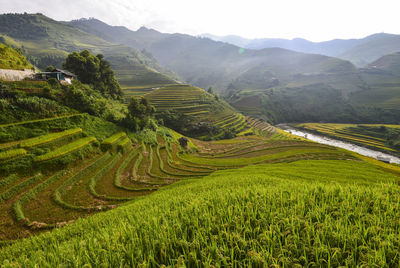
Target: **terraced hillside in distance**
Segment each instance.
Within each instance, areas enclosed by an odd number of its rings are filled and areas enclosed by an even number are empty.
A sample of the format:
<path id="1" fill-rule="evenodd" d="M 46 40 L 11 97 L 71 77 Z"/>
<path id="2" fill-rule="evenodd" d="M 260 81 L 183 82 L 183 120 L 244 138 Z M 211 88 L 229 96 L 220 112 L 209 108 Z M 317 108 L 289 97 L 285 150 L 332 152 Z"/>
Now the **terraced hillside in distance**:
<path id="1" fill-rule="evenodd" d="M 398 56 L 395 60 L 395 66 L 387 69 L 377 67 L 373 64 L 378 64 L 379 60 L 377 63 L 371 63 L 371 67 L 367 69 L 363 69 L 360 75 L 369 86 L 360 91 L 355 94 L 351 94 L 350 97 L 351 102 L 357 105 L 370 106 L 380 108 L 395 110 L 400 110 L 400 72 L 395 67 L 400 64 L 400 60 Z"/>
<path id="2" fill-rule="evenodd" d="M 143 97 L 149 100 L 151 104 L 155 106 L 157 112 L 173 111 L 176 112 L 191 116 L 200 124 L 203 122 L 210 123 L 220 129 L 220 132 L 225 129 L 229 129 L 238 134 L 249 129 L 246 119 L 242 114 L 238 113 L 228 104 L 216 95 L 211 94 L 200 88 L 184 84 L 176 84 L 172 85 L 167 85 L 159 87 L 152 86 L 142 87 L 138 87 L 123 90 L 125 96 L 139 97 Z M 214 139 L 221 137 L 222 133 L 215 135 Z M 196 137 L 203 139 L 209 137 L 202 135 Z"/>
<path id="3" fill-rule="evenodd" d="M 310 142 L 281 131 L 262 121 L 249 118 L 250 129 L 247 134 L 234 139 L 208 142 L 188 138 L 188 146 L 183 148 L 177 140 L 183 136 L 167 128 L 159 128 L 157 132 L 145 138 L 126 133 L 116 128 L 110 128 L 107 132 L 97 133 L 97 137 L 89 135 L 97 129 L 93 125 L 89 127 L 87 123 L 94 119 L 82 113 L 68 118 L 51 118 L 5 125 L 0 125 L 2 131 L 12 132 L 26 128 L 49 127 L 53 131 L 42 135 L 0 143 L 0 162 L 2 167 L 0 181 L 0 203 L 1 243 L 6 244 L 15 239 L 30 236 L 44 230 L 62 226 L 97 212 L 112 209 L 128 201 L 137 200 L 175 182 L 195 178 L 200 179 L 218 170 L 238 168 L 254 164 L 286 163 L 301 160 L 330 160 L 361 161 L 356 155 L 340 149 Z M 54 131 L 58 127 L 64 126 L 64 130 Z M 22 165 L 29 168 L 19 169 Z"/>
<path id="4" fill-rule="evenodd" d="M 302 123 L 294 126 L 296 127 L 319 134 L 325 135 L 334 138 L 356 144 L 376 150 L 396 155 L 400 155 L 400 125 L 390 125 L 368 124 L 340 124 L 318 123 Z"/>

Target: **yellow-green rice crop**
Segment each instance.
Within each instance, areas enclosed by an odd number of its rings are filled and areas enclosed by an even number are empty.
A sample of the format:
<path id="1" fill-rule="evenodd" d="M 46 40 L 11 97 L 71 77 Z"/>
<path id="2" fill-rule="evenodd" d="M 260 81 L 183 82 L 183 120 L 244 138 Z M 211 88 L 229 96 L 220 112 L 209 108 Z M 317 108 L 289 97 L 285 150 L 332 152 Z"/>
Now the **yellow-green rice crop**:
<path id="1" fill-rule="evenodd" d="M 27 151 L 24 149 L 20 148 L 18 149 L 14 149 L 1 152 L 0 153 L 0 161 L 7 160 L 16 157 L 21 156 L 27 154 Z"/>
<path id="2" fill-rule="evenodd" d="M 48 143 L 61 138 L 72 135 L 82 132 L 82 128 L 76 128 L 74 129 L 70 129 L 62 132 L 54 133 L 49 134 L 36 137 L 22 141 L 19 145 L 20 147 L 29 148 L 37 146 L 43 144 Z"/>
<path id="3" fill-rule="evenodd" d="M 81 139 L 80 139 L 70 143 L 58 148 L 53 151 L 50 152 L 43 155 L 38 156 L 34 158 L 34 161 L 37 162 L 45 161 L 64 156 L 75 151 L 80 149 L 97 140 L 96 139 L 95 137 L 86 137 Z"/>
<path id="4" fill-rule="evenodd" d="M 184 180 L 122 207 L 78 221 L 69 226 L 26 239 L 4 248 L 0 251 L 0 265 L 33 267 L 86 266 L 98 267 L 179 266 L 193 267 L 204 266 L 227 267 L 356 267 L 397 267 L 400 261 L 399 246 L 400 189 L 397 184 L 397 177 L 365 162 L 353 161 L 299 161 L 295 163 L 255 165 L 237 170 L 218 171 L 202 180 Z"/>

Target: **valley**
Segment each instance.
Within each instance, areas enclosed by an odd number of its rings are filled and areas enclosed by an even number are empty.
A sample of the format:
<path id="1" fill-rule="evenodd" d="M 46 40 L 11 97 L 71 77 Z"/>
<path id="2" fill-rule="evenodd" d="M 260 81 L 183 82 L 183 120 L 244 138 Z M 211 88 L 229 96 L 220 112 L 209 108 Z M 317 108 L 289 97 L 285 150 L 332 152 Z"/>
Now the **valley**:
<path id="1" fill-rule="evenodd" d="M 263 39 L 249 40 L 237 37 L 195 36 L 179 33 L 164 33 L 143 26 L 135 31 L 122 26 L 114 26 L 93 18 L 59 22 L 40 13 L 0 14 L 0 267 L 380 267 L 397 267 L 399 263 L 400 145 L 400 62 L 397 35 L 377 34 L 365 38 L 314 43 L 306 40 Z M 4 75 L 11 72 L 19 74 L 13 77 Z"/>

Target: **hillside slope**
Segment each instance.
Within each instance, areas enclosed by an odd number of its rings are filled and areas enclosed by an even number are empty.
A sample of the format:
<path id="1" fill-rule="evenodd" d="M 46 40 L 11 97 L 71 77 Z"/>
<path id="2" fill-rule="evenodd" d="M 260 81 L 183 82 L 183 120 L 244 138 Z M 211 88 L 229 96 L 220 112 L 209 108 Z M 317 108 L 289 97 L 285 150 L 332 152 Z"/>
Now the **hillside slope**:
<path id="1" fill-rule="evenodd" d="M 351 95 L 350 99 L 354 104 L 360 105 L 390 109 L 394 110 L 398 110 L 400 106 L 400 54 L 398 53 L 386 55 L 371 63 L 366 67 L 368 68 L 361 69 L 360 74 L 361 78 L 369 85 L 356 94 Z"/>
<path id="2" fill-rule="evenodd" d="M 128 46 L 144 49 L 151 52 L 160 63 L 179 74 L 184 80 L 203 88 L 211 87 L 223 94 L 232 105 L 248 115 L 259 116 L 274 123 L 283 122 L 319 121 L 330 122 L 352 122 L 371 123 L 376 122 L 399 123 L 400 109 L 394 105 L 387 105 L 383 103 L 381 98 L 370 98 L 370 102 L 359 101 L 365 92 L 375 84 L 384 83 L 386 77 L 377 77 L 369 71 L 359 70 L 350 62 L 336 58 L 313 54 L 300 53 L 280 48 L 267 48 L 259 50 L 248 50 L 226 43 L 214 41 L 210 39 L 180 34 L 165 34 L 143 27 L 136 31 L 131 31 L 122 27 L 113 27 L 95 19 L 72 21 L 70 24 L 92 34 L 97 34 L 111 41 L 118 40 Z M 335 42 L 320 45 L 335 49 L 337 43 L 345 49 L 355 44 L 353 39 L 347 47 L 347 41 L 335 40 Z M 378 39 L 385 39 L 386 35 L 378 35 L 365 38 L 362 42 L 371 42 Z M 382 86 L 376 89 L 386 91 Z"/>
<path id="3" fill-rule="evenodd" d="M 384 70 L 395 76 L 400 76 L 400 51 L 395 53 L 386 55 L 369 64 L 368 65 L 369 68 L 379 69 L 380 70 Z"/>
<path id="4" fill-rule="evenodd" d="M 27 61 L 25 57 L 22 53 L 7 45 L 0 42 L 0 69 L 12 69 L 17 70 L 30 69 L 34 67 Z"/>
<path id="5" fill-rule="evenodd" d="M 126 89 L 123 91 L 125 96 L 130 97 L 144 97 L 156 108 L 157 116 L 166 123 L 174 130 L 179 131 L 188 136 L 206 139 L 217 138 L 222 138 L 224 130 L 231 130 L 232 134 L 241 132 L 248 129 L 247 123 L 243 115 L 239 113 L 221 98 L 218 95 L 212 94 L 200 88 L 182 84 L 177 84 L 158 87 Z M 180 114 L 182 117 L 178 118 Z"/>
<path id="6" fill-rule="evenodd" d="M 110 41 L 118 40 L 125 45 L 150 51 L 162 65 L 176 72 L 187 82 L 203 88 L 214 87 L 221 92 L 227 88 L 230 83 L 255 70 L 261 72 L 268 73 L 269 77 L 254 83 L 247 81 L 246 88 L 260 88 L 260 84 L 271 82 L 272 78 L 276 78 L 284 80 L 291 80 L 292 75 L 300 73 L 338 73 L 355 71 L 351 63 L 337 59 L 319 55 L 304 54 L 277 48 L 260 50 L 243 50 L 236 46 L 220 42 L 216 42 L 207 38 L 202 38 L 181 34 L 165 34 L 143 27 L 136 31 L 131 31 L 122 27 L 113 27 L 94 19 L 69 22 L 69 24 L 91 34 L 101 36 Z"/>
<path id="7" fill-rule="evenodd" d="M 117 75 L 119 81 L 122 86 L 130 86 L 148 84 L 158 84 L 170 83 L 175 82 L 161 72 L 165 71 L 159 66 L 155 60 L 148 57 L 133 48 L 121 45 L 114 44 L 65 24 L 51 19 L 40 14 L 4 14 L 0 16 L 0 33 L 7 42 L 20 48 L 32 63 L 43 69 L 50 65 L 60 67 L 69 52 L 87 49 L 95 54 L 102 53 L 111 64 Z"/>
<path id="8" fill-rule="evenodd" d="M 374 61 L 387 54 L 391 54 L 400 51 L 400 35 L 388 34 L 381 33 L 369 36 L 363 39 L 361 43 L 345 51 L 341 54 L 337 56 L 339 57 L 351 61 L 358 66 L 362 67 Z"/>

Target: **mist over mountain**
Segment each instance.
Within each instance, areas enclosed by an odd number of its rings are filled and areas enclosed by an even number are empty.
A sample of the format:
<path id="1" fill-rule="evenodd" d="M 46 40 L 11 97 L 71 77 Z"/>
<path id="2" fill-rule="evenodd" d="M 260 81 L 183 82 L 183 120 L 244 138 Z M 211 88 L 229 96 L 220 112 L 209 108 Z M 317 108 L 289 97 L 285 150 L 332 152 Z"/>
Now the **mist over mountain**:
<path id="1" fill-rule="evenodd" d="M 334 39 L 329 41 L 319 42 L 313 42 L 300 38 L 296 38 L 291 40 L 287 39 L 266 38 L 258 39 L 246 39 L 239 36 L 230 35 L 228 36 L 217 36 L 209 34 L 202 34 L 201 36 L 209 38 L 216 41 L 220 41 L 236 45 L 244 48 L 253 49 L 260 49 L 276 47 L 307 53 L 321 54 L 341 58 L 350 61 L 357 66 L 362 67 L 384 55 L 400 51 L 400 36 L 392 34 L 380 33 L 378 34 L 374 34 L 361 39 Z"/>
<path id="2" fill-rule="evenodd" d="M 116 42 L 139 49 L 148 51 L 165 67 L 177 73 L 186 81 L 201 87 L 215 86 L 220 91 L 225 89 L 233 82 L 242 76 L 246 76 L 254 70 L 269 75 L 261 77 L 261 81 L 254 80 L 246 87 L 257 88 L 264 87 L 266 82 L 278 79 L 289 80 L 291 75 L 301 73 L 328 73 L 351 72 L 356 68 L 350 63 L 342 60 L 320 55 L 314 55 L 295 52 L 280 48 L 268 48 L 260 50 L 248 49 L 244 50 L 237 46 L 222 42 L 217 42 L 208 38 L 198 37 L 182 34 L 167 34 L 143 27 L 136 31 L 130 31 L 125 28 L 111 26 L 94 19 L 73 21 L 68 24 L 92 34 L 100 36 L 111 42 Z"/>
<path id="3" fill-rule="evenodd" d="M 335 40 L 319 43 L 313 43 L 303 39 L 286 40 L 282 39 L 272 39 L 268 41 L 271 47 L 260 49 L 249 49 L 204 37 L 181 34 L 168 34 L 144 27 L 134 31 L 122 26 L 111 26 L 97 19 L 83 19 L 66 22 L 58 22 L 41 15 L 3 15 L 1 18 L 12 27 L 0 27 L 0 31 L 9 42 L 15 42 L 24 50 L 28 58 L 42 67 L 47 63 L 62 61 L 68 51 L 88 49 L 95 53 L 103 53 L 112 65 L 121 84 L 126 88 L 134 87 L 138 85 L 148 85 L 173 83 L 177 79 L 202 88 L 211 88 L 219 93 L 238 109 L 244 113 L 262 117 L 273 122 L 303 121 L 358 122 L 397 122 L 400 117 L 398 102 L 400 95 L 398 88 L 400 78 L 394 63 L 387 64 L 388 60 L 380 60 L 386 64 L 371 64 L 359 70 L 351 61 L 320 54 L 338 54 L 359 47 L 356 54 L 346 53 L 355 58 L 364 51 L 375 51 L 376 55 L 397 49 L 397 35 L 378 34 L 359 40 Z M 235 36 L 231 36 L 227 38 L 243 44 L 249 41 Z M 309 53 L 294 51 L 298 47 L 314 53 Z M 29 36 L 29 32 L 41 31 L 41 35 Z M 388 43 L 373 49 L 369 44 L 382 44 Z M 372 53 L 364 52 L 372 59 Z M 21 27 L 30 31 L 21 31 Z M 18 23 L 10 22 L 17 19 Z"/>
<path id="4" fill-rule="evenodd" d="M 362 39 L 342 40 L 315 43 L 302 39 L 287 40 L 283 39 L 268 39 L 269 48 L 252 49 L 248 47 L 259 48 L 264 44 L 261 40 L 249 40 L 234 36 L 229 36 L 219 42 L 203 36 L 196 37 L 184 34 L 167 34 L 143 27 L 136 31 L 131 31 L 125 28 L 108 25 L 96 19 L 70 21 L 69 24 L 91 34 L 101 36 L 111 42 L 116 42 L 148 52 L 164 67 L 178 74 L 184 81 L 203 88 L 212 87 L 223 95 L 231 104 L 244 113 L 262 117 L 273 122 L 327 121 L 332 122 L 397 122 L 400 117 L 400 110 L 396 105 L 400 92 L 397 88 L 398 76 L 381 69 L 370 67 L 359 69 L 350 61 L 321 54 L 341 55 L 361 61 L 356 54 L 343 53 L 357 47 L 371 49 L 370 45 L 379 42 L 387 42 L 390 44 L 376 49 L 376 55 L 368 54 L 369 59 L 378 59 L 382 54 L 396 49 L 397 43 L 393 35 L 379 34 Z M 384 97 L 374 99 L 371 95 L 379 95 L 379 91 L 385 91 Z M 227 41 L 236 42 L 239 46 L 228 43 Z M 384 81 L 391 81 L 390 85 Z M 299 52 L 294 50 L 301 50 L 305 52 Z"/>

